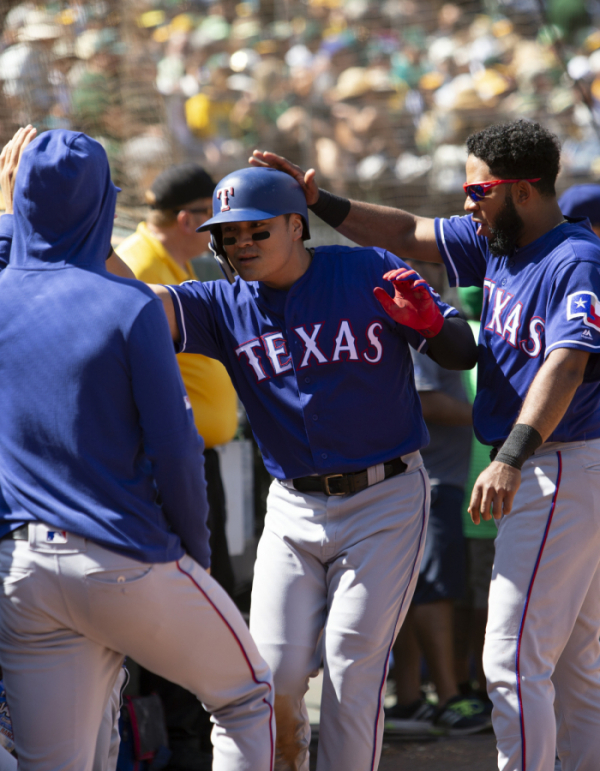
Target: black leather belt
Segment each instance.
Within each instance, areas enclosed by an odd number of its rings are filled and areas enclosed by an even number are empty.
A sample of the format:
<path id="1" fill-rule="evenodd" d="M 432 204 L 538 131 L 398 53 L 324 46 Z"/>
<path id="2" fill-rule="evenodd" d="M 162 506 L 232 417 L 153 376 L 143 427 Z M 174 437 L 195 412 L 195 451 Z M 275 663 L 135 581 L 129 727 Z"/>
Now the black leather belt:
<path id="1" fill-rule="evenodd" d="M 369 486 L 367 469 L 356 472 L 333 474 L 318 476 L 310 476 L 292 479 L 294 487 L 297 491 L 310 493 L 314 492 L 321 493 L 329 496 L 354 494 L 363 490 Z M 384 480 L 406 472 L 407 464 L 399 457 L 383 464 L 384 470 Z"/>
<path id="2" fill-rule="evenodd" d="M 28 540 L 29 537 L 28 532 L 28 523 L 10 531 L 2 536 L 0 540 Z"/>

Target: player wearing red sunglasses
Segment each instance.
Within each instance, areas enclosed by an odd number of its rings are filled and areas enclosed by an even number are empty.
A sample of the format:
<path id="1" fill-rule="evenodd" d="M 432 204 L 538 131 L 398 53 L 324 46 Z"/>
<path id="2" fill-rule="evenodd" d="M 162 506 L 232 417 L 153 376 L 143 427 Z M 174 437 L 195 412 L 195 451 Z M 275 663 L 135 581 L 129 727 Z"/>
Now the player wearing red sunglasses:
<path id="1" fill-rule="evenodd" d="M 489 190 L 496 186 L 503 184 L 510 184 L 522 181 L 526 181 L 531 183 L 540 181 L 540 177 L 532 179 L 508 179 L 474 183 L 465 183 L 463 186 L 465 193 L 474 201 L 482 200 L 486 195 Z"/>

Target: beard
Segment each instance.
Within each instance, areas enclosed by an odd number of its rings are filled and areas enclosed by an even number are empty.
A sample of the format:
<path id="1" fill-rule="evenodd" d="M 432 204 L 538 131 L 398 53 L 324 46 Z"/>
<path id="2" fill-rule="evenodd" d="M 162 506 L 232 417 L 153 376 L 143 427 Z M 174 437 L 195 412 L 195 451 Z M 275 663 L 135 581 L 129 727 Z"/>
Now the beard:
<path id="1" fill-rule="evenodd" d="M 511 255 L 517 245 L 518 240 L 524 227 L 524 223 L 517 211 L 511 196 L 508 194 L 502 207 L 495 218 L 494 227 L 490 227 L 492 235 L 488 238 L 489 250 L 493 255 L 498 256 Z"/>

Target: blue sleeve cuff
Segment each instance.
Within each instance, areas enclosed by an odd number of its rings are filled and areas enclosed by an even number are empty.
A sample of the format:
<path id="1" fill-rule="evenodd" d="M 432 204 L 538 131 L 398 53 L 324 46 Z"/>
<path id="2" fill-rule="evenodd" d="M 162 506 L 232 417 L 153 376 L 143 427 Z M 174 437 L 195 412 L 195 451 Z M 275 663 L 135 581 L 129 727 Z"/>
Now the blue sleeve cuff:
<path id="1" fill-rule="evenodd" d="M 450 287 L 467 286 L 482 286 L 487 266 L 487 240 L 483 237 L 477 235 L 477 227 L 470 216 L 454 216 L 448 219 L 436 218 L 434 222 L 436 242 L 447 272 Z"/>
<path id="2" fill-rule="evenodd" d="M 165 285 L 172 297 L 173 305 L 177 324 L 180 334 L 180 339 L 178 343 L 174 343 L 175 353 L 181 353 L 185 351 L 187 340 L 186 330 L 183 315 L 183 311 L 180 299 L 174 286 Z"/>
<path id="3" fill-rule="evenodd" d="M 441 218 L 435 218 L 434 223 L 435 233 L 438 249 L 442 257 L 447 273 L 449 285 L 451 287 L 457 287 L 460 285 L 458 271 L 451 257 L 445 237 L 442 220 Z"/>

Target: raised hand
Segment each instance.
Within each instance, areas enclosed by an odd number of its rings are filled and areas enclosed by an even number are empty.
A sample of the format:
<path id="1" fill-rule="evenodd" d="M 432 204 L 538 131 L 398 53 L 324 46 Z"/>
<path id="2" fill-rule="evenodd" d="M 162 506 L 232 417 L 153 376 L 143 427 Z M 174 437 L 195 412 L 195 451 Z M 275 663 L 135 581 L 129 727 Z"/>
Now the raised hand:
<path id="1" fill-rule="evenodd" d="M 391 281 L 395 290 L 395 295 L 392 299 L 383 288 L 377 287 L 373 290 L 376 297 L 388 315 L 399 323 L 419 331 L 424 337 L 429 338 L 436 336 L 442 329 L 444 319 L 438 307 L 433 298 L 431 290 L 426 281 L 420 277 L 416 271 L 406 268 L 400 268 L 388 272 L 382 277 L 386 280 Z"/>
<path id="2" fill-rule="evenodd" d="M 296 179 L 303 189 L 306 197 L 307 203 L 310 206 L 316 203 L 319 197 L 319 191 L 315 179 L 316 172 L 313 168 L 305 172 L 298 166 L 279 155 L 266 151 L 254 150 L 252 155 L 249 159 L 250 165 L 257 167 L 270 167 L 284 172 Z"/>
<path id="3" fill-rule="evenodd" d="M 23 150 L 36 137 L 37 129 L 29 125 L 25 127 L 19 128 L 11 140 L 5 145 L 0 154 L 0 187 L 4 201 L 5 213 L 12 213 L 13 209 L 13 198 L 16 175 Z"/>

